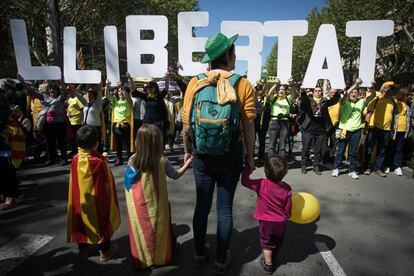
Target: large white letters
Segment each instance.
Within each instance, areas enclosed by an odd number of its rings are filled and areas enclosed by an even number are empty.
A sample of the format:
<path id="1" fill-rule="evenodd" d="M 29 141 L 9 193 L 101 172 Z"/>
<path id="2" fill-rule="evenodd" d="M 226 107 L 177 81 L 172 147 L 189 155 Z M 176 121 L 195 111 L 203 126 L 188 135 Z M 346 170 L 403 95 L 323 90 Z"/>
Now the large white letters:
<path id="1" fill-rule="evenodd" d="M 63 51 L 64 55 L 64 78 L 65 82 L 70 83 L 101 83 L 101 72 L 98 70 L 77 70 L 76 67 L 77 62 L 76 59 L 76 27 L 64 27 L 63 41 L 64 47 Z"/>
<path id="2" fill-rule="evenodd" d="M 57 80 L 61 78 L 61 69 L 57 66 L 32 66 L 30 56 L 27 36 L 26 25 L 24 20 L 16 19 L 11 19 L 10 22 L 11 32 L 13 40 L 14 50 L 15 53 L 18 72 L 26 79 L 31 80 L 42 80 L 46 79 L 53 80 Z"/>
<path id="3" fill-rule="evenodd" d="M 277 75 L 283 85 L 286 83 L 291 75 L 292 67 L 293 38 L 295 36 L 303 36 L 307 34 L 308 30 L 308 22 L 305 20 L 293 20 L 289 21 L 266 21 L 264 24 L 264 35 L 269 36 L 277 36 L 278 38 L 277 70 Z"/>
<path id="4" fill-rule="evenodd" d="M 343 89 L 345 86 L 343 71 L 341 63 L 341 59 L 336 35 L 335 26 L 330 24 L 322 24 L 319 29 L 313 50 L 306 72 L 303 82 L 303 87 L 307 88 L 314 87 L 319 79 L 329 79 L 332 88 Z M 326 59 L 327 69 L 323 69 L 323 66 Z"/>
<path id="5" fill-rule="evenodd" d="M 179 74 L 186 75 L 195 75 L 201 72 L 206 70 L 207 65 L 203 64 L 199 62 L 193 62 L 192 57 L 193 52 L 204 52 L 204 45 L 207 39 L 208 38 L 202 37 L 193 38 L 193 27 L 197 26 L 201 26 L 203 27 L 208 26 L 209 21 L 209 17 L 208 12 L 180 12 L 178 15 L 178 59 L 182 65 L 183 69 Z"/>
<path id="6" fill-rule="evenodd" d="M 168 42 L 168 19 L 164 16 L 132 15 L 126 17 L 126 29 L 127 51 L 127 64 L 128 72 L 133 76 L 158 77 L 162 77 L 164 76 L 168 66 L 168 53 L 165 47 Z M 140 38 L 140 30 L 152 30 L 154 34 L 153 40 L 144 40 Z M 141 63 L 141 54 L 150 54 L 154 55 L 154 64 L 145 64 Z"/>
<path id="7" fill-rule="evenodd" d="M 362 86 L 370 86 L 371 80 L 374 80 L 375 68 L 376 54 L 377 36 L 388 36 L 393 34 L 394 26 L 394 22 L 391 20 L 367 20 L 365 21 L 351 21 L 347 22 L 346 27 L 346 35 L 349 37 L 361 37 L 361 44 L 359 66 L 359 76 L 363 81 Z"/>
<path id="8" fill-rule="evenodd" d="M 263 27 L 262 23 L 254 21 L 223 21 L 221 24 L 221 30 L 224 35 L 231 36 L 237 34 L 241 36 L 249 36 L 249 44 L 246 46 L 236 46 L 236 56 L 237 60 L 246 60 L 248 63 L 248 78 L 250 82 L 254 82 L 260 78 L 262 62 L 262 58 L 260 54 L 262 50 L 263 46 Z"/>
<path id="9" fill-rule="evenodd" d="M 111 83 L 116 84 L 120 79 L 119 65 L 118 48 L 117 30 L 115 26 L 106 26 L 104 29 L 105 52 L 106 65 L 107 77 L 111 82 Z"/>

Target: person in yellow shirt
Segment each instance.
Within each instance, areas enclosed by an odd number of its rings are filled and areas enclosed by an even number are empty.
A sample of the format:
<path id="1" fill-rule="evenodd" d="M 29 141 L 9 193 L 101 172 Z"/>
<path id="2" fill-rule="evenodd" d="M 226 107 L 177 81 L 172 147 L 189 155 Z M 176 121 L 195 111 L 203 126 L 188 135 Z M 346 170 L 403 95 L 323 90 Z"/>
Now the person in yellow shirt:
<path id="1" fill-rule="evenodd" d="M 381 88 L 381 97 L 376 97 L 368 104 L 367 113 L 365 120 L 365 127 L 364 131 L 367 135 L 365 158 L 367 168 L 365 172 L 366 175 L 370 175 L 373 170 L 378 176 L 384 177 L 387 175 L 382 171 L 383 164 L 386 154 L 386 149 L 391 137 L 391 133 L 393 126 L 393 120 L 395 119 L 396 105 L 392 98 L 398 90 L 398 86 L 392 81 L 388 81 L 383 84 Z M 376 151 L 375 164 L 373 167 L 369 162 L 375 146 L 376 144 Z"/>
<path id="2" fill-rule="evenodd" d="M 331 122 L 331 126 L 327 129 L 327 133 L 325 137 L 325 140 L 322 146 L 322 152 L 321 157 L 324 162 L 333 162 L 335 159 L 335 152 L 338 144 L 338 140 L 335 136 L 335 132 L 339 123 L 341 102 L 339 101 L 334 104 L 327 107 L 329 116 Z M 334 98 L 338 91 L 337 89 L 331 88 L 328 91 L 327 100 Z"/>
<path id="3" fill-rule="evenodd" d="M 73 156 L 77 154 L 77 146 L 75 140 L 76 134 L 82 124 L 82 111 L 84 106 L 83 105 L 80 100 L 76 97 L 75 93 L 75 89 L 74 85 L 68 85 L 67 88 L 69 97 L 67 101 L 68 106 L 67 107 L 67 115 L 70 123 L 73 136 L 73 138 L 71 142 L 72 146 L 71 154 L 69 155 Z"/>
<path id="4" fill-rule="evenodd" d="M 193 263 L 196 268 L 201 268 L 205 266 L 209 251 L 205 244 L 208 218 L 215 187 L 217 184 L 217 213 L 218 217 L 216 257 L 214 272 L 218 275 L 224 275 L 229 264 L 228 252 L 232 230 L 232 207 L 235 190 L 242 171 L 243 161 L 253 170 L 254 166 L 253 156 L 255 131 L 254 126 L 254 120 L 256 116 L 254 89 L 248 80 L 233 73 L 236 59 L 234 43 L 238 35 L 228 38 L 221 32 L 208 39 L 205 45 L 206 53 L 200 62 L 208 63 L 211 70 L 192 78 L 188 85 L 185 95 L 182 114 L 184 147 L 184 163 L 193 156 L 193 169 L 195 180 L 197 198 L 193 221 L 193 227 L 195 246 L 195 254 L 193 258 Z M 213 117 L 218 114 L 217 110 L 219 103 L 231 107 L 231 113 L 235 115 L 238 110 L 238 120 L 229 124 L 237 123 L 239 128 L 233 130 L 227 152 L 219 154 L 200 153 L 199 145 L 196 141 L 207 142 L 211 136 L 191 136 L 197 140 L 190 144 L 190 134 L 204 131 L 197 126 L 203 123 L 214 124 L 215 120 L 209 120 L 195 116 L 204 108 L 198 97 L 214 96 L 216 103 L 212 109 L 207 109 L 209 114 Z M 212 151 L 219 145 L 203 143 L 205 147 Z M 223 123 L 223 130 L 227 127 Z M 243 149 L 243 138 L 245 148 Z M 213 91 L 217 93 L 207 93 Z"/>
<path id="5" fill-rule="evenodd" d="M 390 168 L 388 167 L 394 167 L 394 173 L 399 176 L 403 175 L 401 167 L 403 162 L 403 151 L 406 140 L 411 130 L 411 126 L 412 106 L 409 99 L 410 91 L 408 88 L 402 88 L 396 96 L 396 104 L 397 112 L 396 117 L 394 123 L 394 127 L 392 135 L 392 140 L 387 150 L 387 157 L 385 161 L 387 167 L 386 172 L 388 172 Z"/>

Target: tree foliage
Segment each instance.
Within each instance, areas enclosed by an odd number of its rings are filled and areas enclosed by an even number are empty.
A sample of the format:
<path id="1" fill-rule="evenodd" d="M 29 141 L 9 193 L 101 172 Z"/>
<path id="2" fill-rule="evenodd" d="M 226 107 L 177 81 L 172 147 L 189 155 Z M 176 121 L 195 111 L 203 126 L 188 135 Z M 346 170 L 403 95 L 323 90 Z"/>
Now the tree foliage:
<path id="1" fill-rule="evenodd" d="M 399 75 L 410 74 L 414 73 L 414 41 L 412 37 L 414 34 L 414 0 L 374 0 L 370 1 L 358 0 L 328 0 L 325 7 L 320 10 L 315 9 L 311 10 L 307 17 L 309 25 L 308 33 L 305 37 L 294 37 L 292 73 L 293 77 L 298 80 L 302 80 L 304 76 L 312 51 L 320 24 L 335 24 L 341 57 L 343 57 L 345 78 L 348 83 L 352 82 L 357 76 L 358 71 L 357 69 L 360 50 L 360 38 L 350 38 L 345 35 L 346 22 L 353 20 L 370 20 L 389 19 L 395 21 L 395 33 L 391 36 L 378 38 L 377 49 L 377 59 L 376 78 L 390 79 L 398 77 Z M 275 44 L 267 60 L 267 68 L 271 74 L 277 75 L 277 44 Z"/>

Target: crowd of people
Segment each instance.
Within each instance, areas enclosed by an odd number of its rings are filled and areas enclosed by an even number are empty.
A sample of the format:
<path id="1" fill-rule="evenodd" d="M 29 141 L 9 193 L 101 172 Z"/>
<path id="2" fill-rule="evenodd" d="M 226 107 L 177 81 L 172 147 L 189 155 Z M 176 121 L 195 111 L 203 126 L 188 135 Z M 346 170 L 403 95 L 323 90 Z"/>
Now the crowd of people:
<path id="1" fill-rule="evenodd" d="M 2 181 L 0 195 L 1 209 L 13 209 L 23 198 L 18 186 L 16 170 L 29 159 L 38 162 L 44 157 L 46 166 L 59 162 L 64 167 L 71 158 L 71 167 L 68 206 L 68 242 L 78 243 L 80 256 L 88 257 L 99 249 L 102 262 L 110 259 L 120 247 L 110 240 L 121 220 L 114 180 L 107 159 L 109 151 L 116 151 L 114 166 L 124 165 L 124 153 L 128 156 L 124 183 L 131 251 L 134 267 L 138 269 L 171 263 L 176 242 L 172 232 L 170 208 L 166 186 L 166 176 L 177 180 L 192 164 L 196 191 L 196 203 L 193 220 L 195 251 L 193 258 L 194 267 L 203 269 L 210 254 L 210 245 L 206 243 L 207 224 L 215 187 L 217 187 L 217 243 L 214 270 L 217 275 L 224 275 L 230 262 L 229 244 L 233 227 L 232 211 L 234 194 L 241 175 L 242 184 L 259 194 L 254 218 L 259 220 L 260 243 L 264 252 L 260 262 L 265 272 L 272 273 L 274 269 L 273 261 L 283 242 L 286 224 L 291 212 L 291 187 L 282 181 L 288 170 L 288 159 L 292 158 L 295 136 L 300 133 L 302 141 L 301 172 L 306 175 L 308 162 L 312 161 L 313 171 L 320 176 L 322 162 L 331 162 L 333 166 L 332 176 L 338 177 L 342 166 L 348 161 L 349 175 L 356 180 L 360 171 L 367 175 L 374 173 L 383 177 L 390 167 L 396 175 L 402 175 L 404 143 L 410 133 L 412 117 L 411 91 L 391 81 L 382 84 L 379 93 L 375 89 L 375 81 L 367 90 L 360 88 L 362 80 L 357 78 L 353 85 L 343 90 L 328 88 L 325 97 L 322 85 L 311 89 L 301 89 L 291 78 L 286 86 L 277 81 L 269 89 L 265 80 L 259 80 L 254 87 L 245 77 L 234 73 L 236 56 L 234 42 L 238 35 L 229 38 L 220 33 L 207 40 L 205 47 L 206 53 L 201 62 L 209 64 L 209 70 L 194 77 L 186 84 L 179 75 L 169 70 L 163 82 L 148 81 L 140 88 L 127 72 L 127 82 L 113 85 L 108 81 L 95 85 L 78 85 L 53 82 L 38 84 L 26 81 L 18 74 L 18 82 L 8 79 L 0 92 L 0 172 L 8 181 Z M 177 170 L 163 154 L 168 150 L 172 151 L 181 134 L 184 149 L 183 166 Z M 258 145 L 256 164 L 264 164 L 265 179 L 250 179 L 251 172 L 255 169 L 254 154 L 255 143 Z"/>

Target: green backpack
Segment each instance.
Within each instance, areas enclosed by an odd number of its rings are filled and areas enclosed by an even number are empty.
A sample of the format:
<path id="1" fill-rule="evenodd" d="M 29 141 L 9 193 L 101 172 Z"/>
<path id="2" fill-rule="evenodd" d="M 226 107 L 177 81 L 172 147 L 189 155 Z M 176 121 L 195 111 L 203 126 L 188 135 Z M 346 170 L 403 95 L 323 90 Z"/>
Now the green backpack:
<path id="1" fill-rule="evenodd" d="M 194 98 L 191 115 L 191 126 L 193 146 L 195 152 L 200 154 L 217 155 L 222 155 L 228 152 L 231 142 L 237 138 L 239 134 L 239 106 L 238 102 L 221 105 L 218 104 L 216 89 L 216 86 L 212 85 L 208 85 L 197 92 Z M 241 77 L 239 74 L 233 74 L 227 79 L 233 87 Z M 205 74 L 200 74 L 196 77 L 201 80 L 207 77 Z"/>

